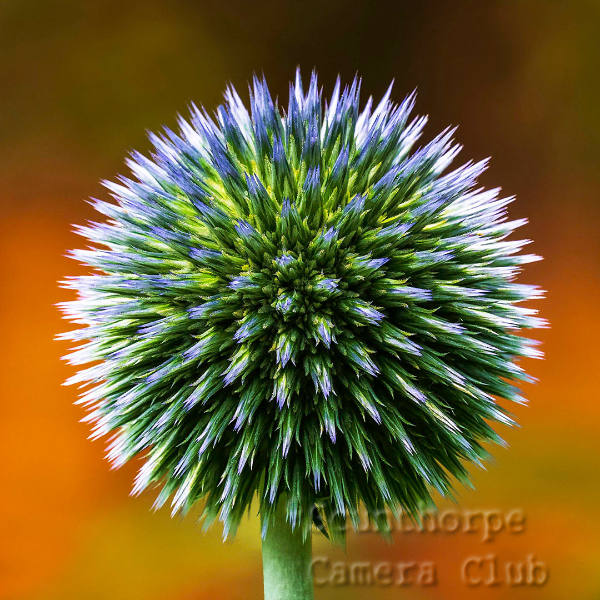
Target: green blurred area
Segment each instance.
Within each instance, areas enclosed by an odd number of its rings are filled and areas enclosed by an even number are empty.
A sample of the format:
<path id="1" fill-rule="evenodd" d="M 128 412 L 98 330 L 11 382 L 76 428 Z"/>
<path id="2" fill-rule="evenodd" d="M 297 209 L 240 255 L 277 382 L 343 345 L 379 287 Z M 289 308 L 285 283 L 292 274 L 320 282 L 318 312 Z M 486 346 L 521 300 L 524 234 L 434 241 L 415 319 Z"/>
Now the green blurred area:
<path id="1" fill-rule="evenodd" d="M 273 89 L 282 97 L 297 64 L 307 72 L 315 66 L 331 88 L 338 72 L 348 80 L 357 71 L 364 77 L 364 94 L 380 95 L 394 77 L 398 98 L 418 87 L 420 110 L 431 113 L 433 127 L 460 123 L 460 137 L 476 155 L 494 154 L 502 180 L 521 192 L 530 189 L 557 169 L 578 177 L 593 169 L 599 157 L 600 41 L 598 34 L 600 5 L 592 0 L 575 0 L 567 3 L 548 0 L 428 2 L 361 2 L 351 6 L 346 2 L 210 2 L 138 0 L 42 1 L 5 1 L 0 4 L 0 38 L 2 94 L 0 98 L 0 137 L 3 178 L 15 195 L 26 196 L 31 185 L 48 194 L 78 190 L 84 196 L 90 185 L 75 186 L 84 175 L 94 178 L 119 166 L 124 149 L 145 146 L 144 130 L 174 123 L 175 112 L 185 112 L 190 100 L 215 109 L 227 80 L 243 89 L 251 73 L 264 71 Z M 66 162 L 71 168 L 70 176 L 58 167 Z M 26 186 L 18 180 L 28 174 Z"/>

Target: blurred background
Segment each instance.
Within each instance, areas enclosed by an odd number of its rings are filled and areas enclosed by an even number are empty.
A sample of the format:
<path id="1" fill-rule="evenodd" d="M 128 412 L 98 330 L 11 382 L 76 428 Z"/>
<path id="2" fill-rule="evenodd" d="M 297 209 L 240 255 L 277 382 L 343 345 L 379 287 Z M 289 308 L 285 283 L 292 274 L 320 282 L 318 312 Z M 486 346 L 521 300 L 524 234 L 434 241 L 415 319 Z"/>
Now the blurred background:
<path id="1" fill-rule="evenodd" d="M 515 409 L 522 428 L 503 432 L 511 449 L 496 449 L 497 463 L 474 475 L 477 491 L 461 490 L 459 510 L 524 511 L 524 531 L 515 535 L 506 528 L 488 543 L 477 533 L 398 533 L 392 546 L 368 533 L 350 536 L 346 555 L 315 536 L 315 555 L 343 565 L 362 561 L 436 563 L 435 584 L 318 586 L 318 598 L 463 598 L 600 599 L 600 439 L 598 390 L 600 322 L 600 201 L 600 4 L 595 0 L 488 0 L 364 2 L 331 1 L 275 2 L 160 0 L 1 0 L 0 5 L 0 441 L 0 599 L 5 600 L 176 600 L 261 598 L 262 578 L 258 522 L 250 518 L 233 544 L 222 544 L 218 527 L 203 536 L 192 519 L 170 520 L 168 510 L 151 514 L 152 492 L 135 499 L 128 496 L 139 461 L 113 473 L 104 459 L 104 441 L 90 442 L 82 408 L 73 406 L 77 390 L 59 385 L 72 373 L 59 359 L 68 347 L 52 337 L 67 327 L 54 304 L 72 297 L 56 281 L 82 271 L 64 252 L 82 244 L 70 226 L 96 217 L 85 198 L 108 198 L 98 180 L 126 172 L 123 161 L 129 149 L 148 150 L 145 131 L 173 125 L 190 101 L 215 109 L 229 80 L 243 92 L 252 73 L 264 71 L 273 92 L 282 98 L 298 64 L 307 77 L 314 66 L 328 95 L 338 73 L 347 81 L 358 71 L 363 76 L 363 98 L 381 96 L 393 78 L 395 101 L 418 88 L 417 112 L 429 114 L 428 138 L 450 124 L 458 124 L 463 159 L 493 157 L 482 182 L 517 196 L 510 217 L 531 219 L 521 234 L 536 241 L 529 248 L 546 259 L 528 267 L 521 281 L 541 285 L 549 294 L 538 306 L 553 328 L 538 333 L 547 359 L 524 365 L 540 382 L 525 389 L 531 405 Z M 512 586 L 503 581 L 506 563 L 532 556 L 545 564 L 549 577 L 544 585 Z M 498 560 L 498 584 L 469 587 L 460 577 L 466 559 L 488 556 Z"/>

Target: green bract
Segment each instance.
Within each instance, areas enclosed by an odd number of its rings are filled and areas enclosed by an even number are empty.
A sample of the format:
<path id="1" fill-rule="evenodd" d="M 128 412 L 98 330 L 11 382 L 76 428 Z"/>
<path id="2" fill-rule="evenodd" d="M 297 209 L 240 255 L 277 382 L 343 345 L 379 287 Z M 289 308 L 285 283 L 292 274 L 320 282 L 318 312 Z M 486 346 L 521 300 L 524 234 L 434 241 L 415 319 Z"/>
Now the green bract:
<path id="1" fill-rule="evenodd" d="M 135 493 L 159 483 L 158 507 L 172 497 L 173 512 L 185 512 L 203 498 L 206 524 L 221 516 L 226 535 L 234 530 L 255 499 L 267 525 L 279 498 L 285 498 L 289 521 L 308 533 L 312 520 L 329 527 L 349 515 L 356 525 L 361 503 L 382 533 L 387 530 L 386 507 L 417 516 L 431 504 L 431 490 L 450 496 L 452 478 L 468 481 L 467 465 L 488 457 L 481 444 L 501 441 L 489 423 L 514 423 L 496 399 L 521 400 L 514 383 L 528 378 L 515 358 L 540 356 L 533 342 L 516 334 L 521 329 L 544 325 L 532 309 L 522 308 L 519 302 L 540 296 L 538 288 L 513 282 L 522 265 L 538 257 L 517 254 L 525 242 L 504 239 L 524 221 L 507 221 L 507 199 L 477 187 L 476 178 L 486 168 L 486 161 L 445 171 L 459 149 L 448 130 L 417 150 L 412 149 L 427 119 L 408 120 L 415 98 L 394 106 L 387 94 L 373 111 L 371 100 L 359 111 L 359 80 L 341 91 L 339 81 L 324 107 L 314 73 L 306 94 L 298 74 L 285 111 L 272 100 L 265 81 L 254 80 L 249 113 L 232 87 L 213 119 L 193 106 L 190 123 L 180 119 L 180 132 L 150 137 L 155 147 L 151 160 L 135 152 L 128 164 L 135 177 L 106 184 L 118 203 L 93 202 L 108 221 L 77 229 L 96 246 L 72 255 L 95 270 L 93 275 L 70 278 L 65 285 L 78 291 L 78 299 L 64 304 L 66 316 L 85 326 L 62 337 L 83 342 L 69 357 L 73 364 L 95 363 L 69 380 L 89 386 L 79 401 L 89 406 L 96 437 L 113 431 L 108 457 L 117 467 L 143 451 L 146 460 L 135 482 Z"/>

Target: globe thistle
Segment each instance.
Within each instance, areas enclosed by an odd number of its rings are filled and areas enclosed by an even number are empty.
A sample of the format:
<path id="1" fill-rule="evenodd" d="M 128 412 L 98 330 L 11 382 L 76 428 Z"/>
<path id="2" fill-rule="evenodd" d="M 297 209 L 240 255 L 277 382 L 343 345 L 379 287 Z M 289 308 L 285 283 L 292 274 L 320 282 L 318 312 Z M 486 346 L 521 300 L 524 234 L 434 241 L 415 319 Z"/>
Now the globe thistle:
<path id="1" fill-rule="evenodd" d="M 179 119 L 179 130 L 149 135 L 154 148 L 150 159 L 134 151 L 127 163 L 134 177 L 106 183 L 117 203 L 95 200 L 92 205 L 108 219 L 76 229 L 94 245 L 71 256 L 94 269 L 93 275 L 69 278 L 64 284 L 78 292 L 78 298 L 62 305 L 68 319 L 85 326 L 61 337 L 81 343 L 69 357 L 71 364 L 94 363 L 67 382 L 87 385 L 81 396 L 97 437 L 113 432 L 107 457 L 118 467 L 142 452 L 145 461 L 136 479 L 134 493 L 159 484 L 158 508 L 171 499 L 172 512 L 185 514 L 201 499 L 206 525 L 220 517 L 226 534 L 233 533 L 253 502 L 263 518 L 263 536 L 283 500 L 287 522 L 306 537 L 313 521 L 326 533 L 348 516 L 357 525 L 361 505 L 382 533 L 388 530 L 385 508 L 417 517 L 432 504 L 432 491 L 450 497 L 454 479 L 468 483 L 468 465 L 489 459 L 485 443 L 502 441 L 491 425 L 515 423 L 498 399 L 523 402 L 516 385 L 530 379 L 515 361 L 520 357 L 539 357 L 535 344 L 518 332 L 545 324 L 520 302 L 540 297 L 539 288 L 514 282 L 522 266 L 538 257 L 518 253 L 527 241 L 505 239 L 526 220 L 507 221 L 506 207 L 511 200 L 476 184 L 488 162 L 469 162 L 453 170 L 447 169 L 459 151 L 451 128 L 414 150 L 427 118 L 411 118 L 414 94 L 397 106 L 390 99 L 391 86 L 379 104 L 359 107 L 359 78 L 342 90 L 339 78 L 329 102 L 324 102 L 314 72 L 306 92 L 298 73 L 285 109 L 272 99 L 265 80 L 253 79 L 249 111 L 231 86 L 213 118 L 193 105 L 190 120 Z"/>

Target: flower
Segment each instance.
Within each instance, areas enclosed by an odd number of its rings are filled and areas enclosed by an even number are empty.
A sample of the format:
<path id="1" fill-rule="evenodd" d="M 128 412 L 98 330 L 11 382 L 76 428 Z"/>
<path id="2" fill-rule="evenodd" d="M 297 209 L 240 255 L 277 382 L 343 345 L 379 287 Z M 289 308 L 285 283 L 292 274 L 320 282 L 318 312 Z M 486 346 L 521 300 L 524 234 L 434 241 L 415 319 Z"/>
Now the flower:
<path id="1" fill-rule="evenodd" d="M 447 168 L 459 151 L 450 129 L 413 151 L 427 119 L 410 117 L 414 94 L 396 106 L 390 99 L 391 87 L 374 110 L 371 99 L 359 110 L 360 79 L 341 90 L 339 78 L 326 106 L 314 72 L 306 93 L 298 72 L 285 111 L 272 99 L 265 80 L 254 79 L 249 112 L 231 86 L 214 119 L 193 105 L 190 122 L 179 119 L 180 131 L 149 136 L 155 148 L 150 160 L 135 151 L 127 162 L 134 176 L 104 183 L 118 203 L 95 200 L 93 206 L 109 220 L 76 229 L 95 246 L 71 254 L 95 271 L 91 275 L 69 278 L 64 285 L 78 291 L 78 299 L 62 304 L 67 317 L 84 326 L 61 337 L 83 343 L 68 357 L 72 364 L 94 363 L 68 380 L 86 386 L 79 401 L 89 407 L 95 437 L 113 432 L 108 457 L 116 467 L 144 452 L 145 461 L 135 481 L 134 493 L 161 483 L 157 507 L 171 498 L 173 513 L 185 513 L 201 499 L 207 526 L 219 517 L 228 536 L 256 498 L 262 515 L 270 517 L 279 498 L 286 498 L 288 521 L 308 532 L 313 518 L 323 527 L 350 516 L 356 526 L 362 504 L 383 534 L 387 531 L 386 507 L 417 517 L 432 503 L 432 491 L 451 496 L 453 478 L 468 483 L 467 465 L 488 459 L 485 442 L 503 442 L 491 424 L 514 422 L 497 400 L 523 401 L 515 384 L 530 379 L 515 361 L 520 357 L 540 357 L 535 342 L 517 334 L 522 329 L 544 326 L 544 321 L 519 303 L 541 296 L 539 288 L 514 282 L 523 265 L 539 257 L 519 254 L 526 241 L 505 240 L 525 220 L 507 221 L 508 199 L 476 186 L 488 162 L 469 162 L 449 172 Z"/>

